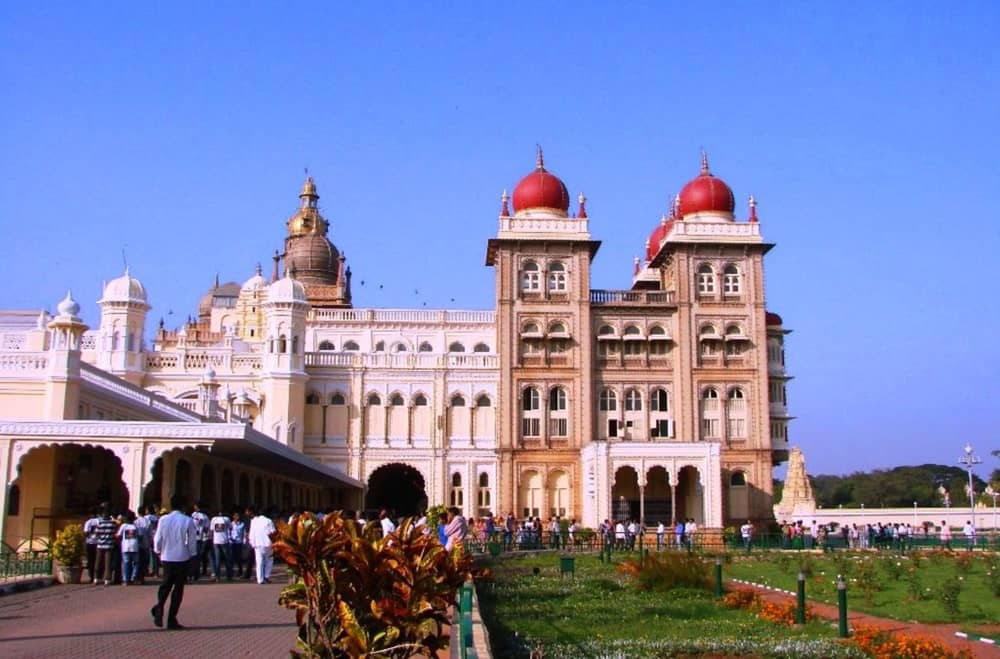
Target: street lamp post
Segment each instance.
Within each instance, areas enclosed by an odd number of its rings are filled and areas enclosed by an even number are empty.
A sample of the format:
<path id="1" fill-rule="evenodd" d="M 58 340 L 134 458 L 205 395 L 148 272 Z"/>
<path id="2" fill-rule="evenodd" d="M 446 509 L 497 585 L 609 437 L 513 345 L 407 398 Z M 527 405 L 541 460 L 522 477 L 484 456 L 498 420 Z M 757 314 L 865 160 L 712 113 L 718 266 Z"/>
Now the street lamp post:
<path id="1" fill-rule="evenodd" d="M 918 525 L 918 502 L 914 500 L 913 505 L 914 512 L 913 515 L 913 533 L 915 533 Z"/>
<path id="2" fill-rule="evenodd" d="M 968 487 L 970 502 L 970 513 L 972 516 L 970 521 L 975 527 L 975 496 L 973 484 L 973 466 L 981 463 L 981 459 L 973 453 L 973 449 L 970 443 L 966 443 L 963 456 L 960 458 L 959 463 L 965 465 L 968 472 L 968 476 L 969 480 Z"/>
<path id="3" fill-rule="evenodd" d="M 992 498 L 993 502 L 993 524 L 992 524 L 994 533 L 997 532 L 997 501 L 1000 496 L 1000 491 L 996 490 L 991 485 L 986 487 L 984 493 Z"/>

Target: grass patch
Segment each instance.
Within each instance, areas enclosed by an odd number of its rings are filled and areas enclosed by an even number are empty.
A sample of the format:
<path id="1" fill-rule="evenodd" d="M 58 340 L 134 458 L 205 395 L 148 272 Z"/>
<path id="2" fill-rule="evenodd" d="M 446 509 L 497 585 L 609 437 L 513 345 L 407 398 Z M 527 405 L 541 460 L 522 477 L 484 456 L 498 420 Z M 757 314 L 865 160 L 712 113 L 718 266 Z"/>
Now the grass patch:
<path id="1" fill-rule="evenodd" d="M 631 583 L 628 576 L 590 556 L 576 556 L 576 577 L 559 577 L 557 556 L 531 557 L 505 557 L 491 564 L 495 581 L 480 584 L 478 591 L 481 612 L 488 629 L 496 659 L 528 657 L 533 650 L 541 650 L 545 658 L 570 657 L 581 659 L 601 657 L 633 658 L 675 656 L 830 657 L 861 657 L 857 650 L 837 642 L 832 626 L 817 621 L 798 629 L 766 622 L 746 611 L 719 607 L 709 591 L 681 586 L 664 592 L 643 591 Z"/>
<path id="2" fill-rule="evenodd" d="M 727 577 L 741 579 L 792 591 L 796 589 L 798 571 L 808 562 L 806 589 L 808 599 L 836 605 L 836 576 L 843 573 L 848 585 L 849 609 L 889 618 L 930 623 L 954 622 L 976 624 L 1000 621 L 1000 599 L 993 586 L 997 558 L 991 554 L 960 552 L 951 553 L 936 551 L 907 554 L 861 552 L 824 555 L 763 553 L 739 558 L 725 568 Z"/>

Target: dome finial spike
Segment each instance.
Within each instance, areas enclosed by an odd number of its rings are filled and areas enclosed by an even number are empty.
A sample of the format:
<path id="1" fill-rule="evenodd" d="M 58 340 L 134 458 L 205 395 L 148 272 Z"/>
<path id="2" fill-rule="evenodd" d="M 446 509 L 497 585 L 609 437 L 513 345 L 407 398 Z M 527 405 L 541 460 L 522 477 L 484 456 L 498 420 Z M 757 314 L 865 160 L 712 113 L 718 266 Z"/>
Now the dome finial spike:
<path id="1" fill-rule="evenodd" d="M 537 151 L 536 160 L 536 166 L 538 171 L 545 171 L 544 164 L 543 150 L 540 144 L 536 144 Z"/>
<path id="2" fill-rule="evenodd" d="M 577 215 L 578 218 L 588 218 L 585 204 L 587 199 L 584 193 L 582 191 L 578 196 L 578 206 L 579 204 Z"/>
<path id="3" fill-rule="evenodd" d="M 758 222 L 758 219 L 756 211 L 757 202 L 754 196 L 751 194 L 749 198 L 750 215 L 749 220 L 751 222 Z"/>
<path id="4" fill-rule="evenodd" d="M 711 175 L 708 159 L 707 153 L 705 149 L 701 147 L 701 175 Z"/>
<path id="5" fill-rule="evenodd" d="M 500 213 L 501 217 L 510 217 L 509 207 L 508 203 L 510 198 L 506 189 L 504 189 L 501 196 L 502 205 Z"/>

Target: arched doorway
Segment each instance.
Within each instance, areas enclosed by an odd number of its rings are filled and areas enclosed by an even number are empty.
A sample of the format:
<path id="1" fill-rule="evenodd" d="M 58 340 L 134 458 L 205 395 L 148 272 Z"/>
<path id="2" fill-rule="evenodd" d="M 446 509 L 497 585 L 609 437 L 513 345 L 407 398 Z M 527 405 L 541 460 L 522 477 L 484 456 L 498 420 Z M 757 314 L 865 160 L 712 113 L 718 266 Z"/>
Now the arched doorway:
<path id="1" fill-rule="evenodd" d="M 698 468 L 691 466 L 684 466 L 678 474 L 677 499 L 676 515 L 682 519 L 693 518 L 698 525 L 704 524 L 703 489 Z"/>
<path id="2" fill-rule="evenodd" d="M 222 473 L 221 486 L 221 501 L 222 509 L 227 513 L 231 511 L 235 505 L 236 501 L 235 486 L 234 476 L 232 471 L 228 469 L 224 469 Z"/>
<path id="3" fill-rule="evenodd" d="M 612 490 L 612 514 L 615 521 L 627 521 L 631 519 L 638 519 L 640 514 L 640 501 L 638 479 L 638 474 L 632 466 L 622 466 L 616 470 L 614 484 Z"/>
<path id="4" fill-rule="evenodd" d="M 378 511 L 381 507 L 392 511 L 398 516 L 413 516 L 425 511 L 427 506 L 427 499 L 424 479 L 420 472 L 411 466 L 399 463 L 393 463 L 378 468 L 369 476 L 365 507 L 366 511 Z"/>
<path id="5" fill-rule="evenodd" d="M 239 483 L 238 504 L 242 507 L 249 505 L 251 501 L 250 492 L 250 485 L 248 475 L 244 473 L 239 475 Z"/>
<path id="6" fill-rule="evenodd" d="M 194 503 L 192 500 L 192 468 L 190 462 L 184 459 L 178 459 L 175 466 L 174 491 L 175 495 L 181 497 L 186 503 L 190 504 Z"/>
<path id="7" fill-rule="evenodd" d="M 213 515 L 218 506 L 218 501 L 216 489 L 216 473 L 215 468 L 211 465 L 206 464 L 202 467 L 200 483 L 200 500 L 204 507 L 211 508 Z"/>
<path id="8" fill-rule="evenodd" d="M 647 526 L 654 526 L 661 522 L 665 524 L 674 522 L 673 515 L 669 475 L 665 468 L 661 466 L 654 466 L 647 471 L 644 496 L 645 522 Z"/>
<path id="9" fill-rule="evenodd" d="M 163 460 L 161 456 L 155 460 L 151 470 L 151 480 L 145 487 L 143 491 L 142 502 L 142 506 L 153 506 L 157 507 L 161 506 L 163 474 Z"/>
<path id="10" fill-rule="evenodd" d="M 39 543 L 69 523 L 78 522 L 93 513 L 101 503 L 108 503 L 112 512 L 117 513 L 127 511 L 129 504 L 129 492 L 123 480 L 123 470 L 119 458 L 110 450 L 99 446 L 75 444 L 53 444 L 33 447 L 24 454 L 16 464 L 17 479 L 8 493 L 18 500 L 16 510 L 1 510 L 0 514 L 6 514 L 3 540 L 14 548 L 22 545 L 40 547 Z"/>

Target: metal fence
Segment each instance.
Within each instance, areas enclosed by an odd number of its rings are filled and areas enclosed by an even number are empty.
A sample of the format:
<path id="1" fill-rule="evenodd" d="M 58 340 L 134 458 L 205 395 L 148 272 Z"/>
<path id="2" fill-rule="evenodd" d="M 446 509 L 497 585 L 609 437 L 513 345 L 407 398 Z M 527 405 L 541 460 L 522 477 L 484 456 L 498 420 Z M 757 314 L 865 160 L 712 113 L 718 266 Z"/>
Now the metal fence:
<path id="1" fill-rule="evenodd" d="M 823 538 L 813 538 L 807 535 L 791 537 L 779 533 L 767 534 L 756 534 L 752 537 L 750 545 L 751 549 L 772 550 L 812 550 L 835 551 L 848 549 L 853 550 L 889 550 L 904 551 L 908 550 L 947 549 L 955 550 L 964 549 L 1000 550 L 1000 534 L 992 532 L 977 535 L 973 544 L 962 534 L 955 535 L 947 542 L 941 540 L 940 535 L 922 534 L 914 534 L 895 538 L 876 536 L 852 539 L 840 533 L 829 534 Z M 738 536 L 726 540 L 727 546 L 732 549 L 746 549 L 744 541 Z"/>
<path id="2" fill-rule="evenodd" d="M 48 552 L 38 551 L 31 551 L 17 552 L 4 545 L 0 550 L 0 582 L 4 582 L 27 576 L 46 576 L 52 574 L 52 560 Z"/>

